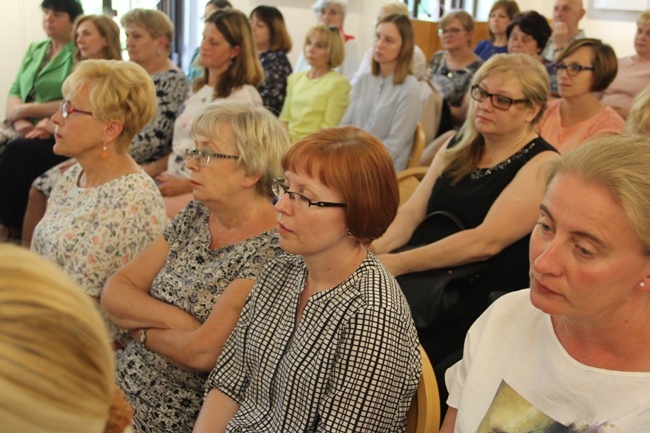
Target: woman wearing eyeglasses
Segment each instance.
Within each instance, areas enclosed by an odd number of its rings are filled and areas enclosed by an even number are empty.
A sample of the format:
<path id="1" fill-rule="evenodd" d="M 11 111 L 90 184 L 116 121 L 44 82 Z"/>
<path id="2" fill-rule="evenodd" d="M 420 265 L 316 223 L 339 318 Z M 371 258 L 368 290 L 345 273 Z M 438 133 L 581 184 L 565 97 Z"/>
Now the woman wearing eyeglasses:
<path id="1" fill-rule="evenodd" d="M 382 263 L 396 276 L 436 268 L 444 268 L 472 262 L 487 261 L 489 273 L 459 291 L 462 314 L 458 320 L 446 324 L 446 328 L 420 332 L 420 340 L 440 376 L 444 373 L 444 358 L 462 349 L 465 334 L 473 322 L 489 304 L 489 294 L 493 291 L 512 291 L 529 286 L 527 253 L 528 239 L 536 220 L 543 187 L 538 174 L 544 163 L 555 155 L 554 149 L 536 133 L 535 128 L 545 109 L 548 96 L 549 79 L 541 63 L 530 56 L 519 54 L 498 54 L 489 59 L 475 74 L 471 86 L 468 118 L 455 138 L 438 152 L 426 175 L 412 196 L 400 209 L 395 220 L 383 236 L 371 244 Z M 442 210 L 453 212 L 468 228 L 424 246 L 397 253 L 390 252 L 407 244 L 414 231 L 429 213 Z"/>
<path id="2" fill-rule="evenodd" d="M 205 108 L 192 120 L 192 131 L 195 147 L 187 150 L 187 167 L 190 171 L 194 200 L 172 221 L 150 247 L 123 268 L 107 283 L 101 302 L 115 323 L 131 332 L 134 338 L 118 355 L 118 383 L 134 409 L 135 432 L 181 433 L 191 431 L 201 406 L 204 385 L 208 373 L 214 366 L 226 339 L 235 326 L 244 303 L 261 269 L 280 252 L 277 236 L 277 219 L 272 202 L 271 180 L 281 173 L 280 159 L 290 142 L 282 124 L 267 109 L 243 102 L 221 101 Z"/>
<path id="3" fill-rule="evenodd" d="M 573 41 L 561 52 L 553 66 L 557 76 L 560 99 L 550 102 L 548 108 L 540 124 L 540 134 L 562 154 L 581 144 L 588 138 L 599 135 L 623 134 L 624 120 L 611 108 L 600 102 L 594 94 L 604 90 L 615 78 L 617 71 L 617 59 L 613 49 L 599 40 L 586 38 Z"/>
<path id="4" fill-rule="evenodd" d="M 67 170 L 53 189 L 45 215 L 34 230 L 32 250 L 55 263 L 80 284 L 87 294 L 98 301 L 107 279 L 119 268 L 151 243 L 162 230 L 166 219 L 163 201 L 153 181 L 137 164 L 127 152 L 134 135 L 155 115 L 155 88 L 149 76 L 141 67 L 134 64 L 115 60 L 86 60 L 79 63 L 62 87 L 64 99 L 59 111 L 51 117 L 55 127 L 54 153 L 76 159 L 77 163 Z M 114 339 L 122 341 L 125 336 L 108 323 Z"/>
<path id="5" fill-rule="evenodd" d="M 405 432 L 407 411 L 420 376 L 420 359 L 417 337 L 407 305 L 394 279 L 366 247 L 367 243 L 381 235 L 394 217 L 398 204 L 398 187 L 391 158 L 381 141 L 364 131 L 349 126 L 318 131 L 295 144 L 283 155 L 284 178 L 274 180 L 274 191 L 278 197 L 276 207 L 281 248 L 287 253 L 271 263 L 259 278 L 235 328 L 207 382 L 207 394 L 194 432 L 237 431 L 272 432 Z"/>
<path id="6" fill-rule="evenodd" d="M 474 29 L 474 22 L 471 16 L 467 12 L 460 10 L 451 12 L 443 16 L 439 24 L 439 35 L 443 49 L 435 53 L 431 59 L 427 68 L 426 79 L 443 94 L 450 109 L 453 122 L 458 125 L 462 124 L 467 113 L 467 105 L 464 99 L 473 75 L 484 61 L 471 50 L 471 42 Z"/>

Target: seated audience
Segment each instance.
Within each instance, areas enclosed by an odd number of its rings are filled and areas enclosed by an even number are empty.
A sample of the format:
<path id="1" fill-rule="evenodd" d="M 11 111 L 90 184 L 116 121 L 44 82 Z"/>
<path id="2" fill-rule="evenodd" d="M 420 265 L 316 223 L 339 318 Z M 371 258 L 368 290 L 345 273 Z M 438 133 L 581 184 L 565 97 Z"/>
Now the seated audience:
<path id="1" fill-rule="evenodd" d="M 119 433 L 130 431 L 131 411 L 122 394 L 114 385 L 115 378 L 113 354 L 104 325 L 94 305 L 77 285 L 57 267 L 25 249 L 9 245 L 0 245 L 0 390 L 0 425 L 4 433 Z"/>
<path id="2" fill-rule="evenodd" d="M 63 84 L 62 91 L 65 99 L 57 113 L 51 118 L 56 126 L 54 152 L 74 159 L 78 162 L 65 172 L 52 192 L 45 215 L 35 228 L 32 245 L 33 250 L 58 265 L 80 285 L 88 295 L 98 301 L 107 279 L 145 247 L 160 233 L 166 220 L 163 201 L 153 181 L 127 153 L 132 137 L 155 115 L 155 89 L 149 76 L 141 67 L 132 63 L 113 60 L 87 60 L 78 64 L 73 72 Z M 123 336 L 109 323 L 114 338 L 124 341 Z"/>
<path id="3" fill-rule="evenodd" d="M 648 85 L 642 92 L 638 94 L 634 100 L 627 119 L 624 132 L 631 135 L 636 134 L 650 136 L 650 85 Z"/>
<path id="4" fill-rule="evenodd" d="M 442 361 L 449 355 L 461 349 L 465 335 L 471 324 L 489 306 L 489 294 L 494 290 L 514 291 L 528 286 L 528 267 L 525 253 L 537 213 L 537 205 L 542 195 L 542 186 L 538 174 L 544 163 L 556 154 L 554 149 L 535 132 L 537 122 L 542 117 L 548 96 L 548 77 L 540 63 L 529 56 L 518 54 L 494 55 L 475 74 L 471 86 L 468 118 L 456 137 L 437 154 L 427 173 L 409 200 L 400 208 L 396 218 L 382 237 L 373 242 L 372 247 L 380 260 L 394 276 L 438 268 L 444 268 L 472 262 L 487 261 L 489 273 L 459 290 L 462 315 L 458 320 L 446 324 L 445 328 L 420 332 L 420 340 L 438 374 L 442 373 Z M 406 245 L 416 229 L 429 213 L 441 210 L 452 212 L 466 225 L 467 229 L 420 247 L 397 253 L 390 252 Z"/>
<path id="5" fill-rule="evenodd" d="M 650 178 L 650 140 L 646 137 L 600 137 L 575 149 L 548 165 L 545 197 L 541 201 L 538 220 L 530 240 L 530 288 L 506 295 L 499 299 L 481 316 L 468 332 L 462 361 L 447 371 L 446 382 L 450 395 L 447 401 L 449 409 L 440 433 L 522 431 L 559 432 L 646 432 L 650 423 L 650 403 L 648 397 L 650 382 L 650 318 L 647 308 L 650 303 L 650 227 L 648 223 Z"/>
<path id="6" fill-rule="evenodd" d="M 265 106 L 277 116 L 281 112 L 286 94 L 287 80 L 292 70 L 287 54 L 291 51 L 292 43 L 281 12 L 273 6 L 258 6 L 250 13 L 250 20 L 253 36 L 261 64 L 264 71 L 264 80 L 258 88 Z"/>
<path id="7" fill-rule="evenodd" d="M 622 133 L 624 128 L 624 120 L 611 108 L 605 105 L 595 97 L 594 92 L 602 91 L 612 82 L 617 72 L 617 60 L 613 49 L 599 40 L 586 38 L 576 40 L 561 52 L 553 66 L 556 72 L 561 99 L 550 102 L 539 128 L 540 134 L 561 153 L 581 144 L 587 139 L 596 135 Z"/>
<path id="8" fill-rule="evenodd" d="M 646 10 L 640 14 L 637 20 L 637 28 L 634 43 L 635 55 L 623 58 L 618 60 L 618 71 L 616 77 L 612 83 L 605 89 L 600 98 L 602 103 L 609 106 L 625 119 L 628 115 L 634 97 L 642 91 L 650 82 L 650 10 Z"/>
<path id="9" fill-rule="evenodd" d="M 176 113 L 189 91 L 189 82 L 183 73 L 169 58 L 173 36 L 173 25 L 164 13 L 151 9 L 133 9 L 125 14 L 121 20 L 127 37 L 126 46 L 131 61 L 143 67 L 150 75 L 156 89 L 157 111 L 154 117 L 134 138 L 129 149 L 129 153 L 137 163 L 141 165 L 148 174 L 155 175 L 161 172 L 166 163 L 167 156 L 171 150 L 171 141 Z M 22 244 L 30 246 L 33 229 L 44 213 L 49 195 L 65 170 L 73 164 L 73 159 L 58 165 L 49 170 L 35 180 L 30 191 L 23 227 Z M 96 23 L 100 34 L 110 35 L 110 53 L 120 53 L 119 29 L 110 17 L 102 16 L 92 16 L 89 20 L 84 19 L 80 26 Z M 106 58 L 122 58 L 112 55 Z"/>
<path id="10" fill-rule="evenodd" d="M 5 110 L 6 120 L 0 126 L 0 162 L 28 143 L 50 152 L 54 142 L 54 138 L 27 138 L 28 134 L 33 131 L 40 120 L 51 116 L 55 112 L 62 97 L 61 86 L 64 80 L 71 73 L 73 61 L 72 25 L 77 16 L 84 14 L 81 5 L 75 0 L 44 0 L 41 6 L 43 14 L 43 28 L 48 39 L 30 44 L 14 81 L 9 91 Z M 0 242 L 6 241 L 10 236 L 19 238 L 27 197 L 27 192 L 32 181 L 43 172 L 64 159 L 60 157 L 52 163 L 35 158 L 26 159 L 10 156 L 15 162 L 9 165 L 0 166 Z M 20 165 L 19 170 L 15 173 L 10 173 L 11 168 Z"/>
<path id="11" fill-rule="evenodd" d="M 361 58 L 358 44 L 354 36 L 345 33 L 343 28 L 348 2 L 347 0 L 317 0 L 312 6 L 312 11 L 317 15 L 319 23 L 327 27 L 337 27 L 344 41 L 343 59 L 340 64 L 335 67 L 335 71 L 351 80 L 358 69 Z M 294 72 L 304 72 L 309 70 L 311 66 L 306 57 L 305 52 L 301 52 L 294 68 Z"/>
<path id="12" fill-rule="evenodd" d="M 192 84 L 197 78 L 203 77 L 204 68 L 199 64 L 200 46 L 195 49 L 189 64 L 188 77 Z M 208 0 L 204 8 L 204 13 L 201 18 L 201 22 L 204 22 L 210 14 L 218 10 L 223 10 L 233 8 L 232 4 L 227 0 Z"/>
<path id="13" fill-rule="evenodd" d="M 541 54 L 552 32 L 551 28 L 546 18 L 535 11 L 526 11 L 516 15 L 513 20 L 508 26 L 506 33 L 508 40 L 508 52 L 513 53 L 528 54 L 539 60 L 542 63 L 546 63 Z"/>
<path id="14" fill-rule="evenodd" d="M 474 74 L 482 64 L 482 59 L 472 52 L 471 44 L 474 27 L 474 22 L 471 16 L 463 10 L 448 12 L 440 21 L 438 33 L 441 39 L 443 49 L 434 53 L 427 68 L 426 79 L 443 94 L 451 112 L 451 118 L 454 124 L 462 124 L 467 113 L 467 105 L 465 99 L 465 95 Z M 451 128 L 447 127 L 438 131 L 441 133 Z M 449 124 L 449 119 L 443 122 Z"/>
<path id="15" fill-rule="evenodd" d="M 473 50 L 475 54 L 485 61 L 495 54 L 508 53 L 508 38 L 506 31 L 509 25 L 520 10 L 515 0 L 497 0 L 493 5 L 490 11 L 489 16 L 488 27 L 489 39 L 479 41 Z"/>
<path id="16" fill-rule="evenodd" d="M 335 126 L 339 124 L 349 104 L 350 85 L 346 78 L 332 69 L 340 65 L 344 57 L 344 51 L 343 40 L 337 28 L 317 25 L 310 29 L 306 36 L 303 49 L 307 61 L 311 67 L 307 72 L 295 72 L 289 76 L 286 96 L 284 105 L 280 115 L 280 120 L 286 123 L 292 143 L 318 130 Z"/>
<path id="17" fill-rule="evenodd" d="M 199 60 L 205 71 L 204 76 L 195 80 L 190 94 L 180 109 L 174 124 L 172 143 L 172 152 L 169 157 L 166 170 L 154 176 L 165 199 L 168 216 L 173 217 L 192 200 L 191 171 L 185 167 L 186 151 L 194 147 L 194 142 L 190 131 L 192 119 L 205 107 L 223 99 L 243 101 L 261 105 L 262 101 L 257 88 L 263 80 L 263 70 L 257 57 L 250 26 L 248 18 L 240 11 L 233 9 L 215 11 L 206 18 Z"/>
<path id="18" fill-rule="evenodd" d="M 139 432 L 178 433 L 191 431 L 201 406 L 203 387 L 208 373 L 214 366 L 226 339 L 236 324 L 242 307 L 259 273 L 266 263 L 280 252 L 277 237 L 277 219 L 272 202 L 271 180 L 281 172 L 280 159 L 290 141 L 281 123 L 266 109 L 242 102 L 225 101 L 205 107 L 194 119 L 191 128 L 197 148 L 188 150 L 187 168 L 192 172 L 191 180 L 195 199 L 172 222 L 150 247 L 119 271 L 108 283 L 101 300 L 114 322 L 130 331 L 137 338 L 118 354 L 118 382 L 135 410 L 135 430 Z"/>
<path id="19" fill-rule="evenodd" d="M 406 168 L 413 144 L 414 134 L 420 114 L 421 106 L 417 79 L 410 73 L 414 43 L 413 27 L 409 18 L 400 14 L 386 15 L 379 20 L 376 29 L 372 67 L 372 71 L 362 75 L 353 88 L 351 102 L 340 124 L 345 125 L 353 125 L 370 133 L 381 140 L 391 155 L 395 169 L 399 171 Z"/>
<path id="20" fill-rule="evenodd" d="M 226 342 L 222 353 L 206 384 L 206 397 L 194 430 L 198 433 L 219 431 L 292 432 L 304 431 L 373 432 L 406 432 L 406 414 L 420 378 L 421 366 L 417 336 L 408 307 L 395 280 L 366 247 L 367 243 L 381 235 L 394 217 L 399 202 L 397 182 L 391 158 L 384 146 L 374 136 L 352 127 L 340 127 L 317 132 L 294 144 L 283 157 L 284 179 L 274 179 L 280 243 L 286 254 L 271 262 L 259 278 L 243 310 L 237 326 Z"/>
<path id="21" fill-rule="evenodd" d="M 426 75 L 426 58 L 424 53 L 418 45 L 414 45 L 414 50 L 410 73 L 414 75 L 419 80 L 424 80 Z M 411 14 L 406 4 L 393 1 L 383 5 L 379 11 L 376 20 L 376 24 L 385 16 L 393 14 L 399 14 L 410 18 Z M 370 47 L 365 53 L 358 69 L 354 75 L 350 80 L 350 84 L 354 86 L 362 74 L 371 72 L 372 68 L 373 52 L 373 47 Z"/>

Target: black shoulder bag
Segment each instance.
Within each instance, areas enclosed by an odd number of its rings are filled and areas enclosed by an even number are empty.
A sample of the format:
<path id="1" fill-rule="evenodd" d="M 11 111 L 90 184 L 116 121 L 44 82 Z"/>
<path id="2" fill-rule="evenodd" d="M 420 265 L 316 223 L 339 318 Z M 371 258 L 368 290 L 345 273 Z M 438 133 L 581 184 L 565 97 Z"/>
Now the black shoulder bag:
<path id="1" fill-rule="evenodd" d="M 432 330 L 443 330 L 460 319 L 461 312 L 459 299 L 460 295 L 459 291 L 483 275 L 488 270 L 487 262 L 475 262 L 454 267 L 433 269 L 425 271 L 402 275 L 396 278 L 409 304 L 415 324 L 419 331 L 424 332 Z M 462 221 L 453 213 L 445 211 L 435 211 L 428 215 L 422 223 L 417 227 L 407 245 L 392 252 L 401 252 L 432 243 L 466 228 Z"/>

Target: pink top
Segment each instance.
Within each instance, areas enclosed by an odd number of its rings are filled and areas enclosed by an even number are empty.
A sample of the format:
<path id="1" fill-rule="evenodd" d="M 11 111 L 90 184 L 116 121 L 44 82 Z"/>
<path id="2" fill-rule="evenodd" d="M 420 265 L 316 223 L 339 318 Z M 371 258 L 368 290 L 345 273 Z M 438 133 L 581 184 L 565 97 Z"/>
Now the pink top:
<path id="1" fill-rule="evenodd" d="M 607 107 L 596 115 L 591 118 L 578 123 L 570 127 L 566 127 L 562 126 L 562 120 L 560 114 L 560 107 L 563 99 L 559 99 L 548 103 L 548 108 L 539 126 L 539 132 L 542 138 L 551 144 L 561 153 L 565 153 L 574 147 L 581 144 L 587 139 L 597 135 L 606 134 L 622 134 L 624 127 L 624 120 L 611 108 Z"/>
<path id="2" fill-rule="evenodd" d="M 646 60 L 636 60 L 631 56 L 619 60 L 617 76 L 614 80 L 603 93 L 601 99 L 602 103 L 611 107 L 617 107 L 624 108 L 626 113 L 631 107 L 633 99 L 637 94 L 644 90 L 647 85 L 650 85 L 650 61 Z"/>

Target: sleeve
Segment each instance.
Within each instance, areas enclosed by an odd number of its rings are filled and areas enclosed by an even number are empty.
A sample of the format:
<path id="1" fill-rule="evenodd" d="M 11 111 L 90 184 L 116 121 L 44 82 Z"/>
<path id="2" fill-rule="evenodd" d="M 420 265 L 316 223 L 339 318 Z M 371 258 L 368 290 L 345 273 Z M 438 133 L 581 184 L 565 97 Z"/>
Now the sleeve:
<path id="1" fill-rule="evenodd" d="M 609 107 L 606 107 L 603 115 L 598 117 L 599 119 L 591 123 L 588 134 L 589 138 L 596 135 L 607 135 L 611 134 L 618 135 L 623 134 L 625 123 L 621 116 Z"/>
<path id="2" fill-rule="evenodd" d="M 388 136 L 383 141 L 394 161 L 398 160 L 400 155 L 407 151 L 408 143 L 412 144 L 413 138 L 421 112 L 421 103 L 417 83 L 413 80 L 407 85 L 408 78 L 413 78 L 409 76 L 404 83 L 404 93 L 398 102 Z M 395 167 L 401 169 L 406 167 Z"/>
<path id="3" fill-rule="evenodd" d="M 281 52 L 279 53 L 274 53 L 272 58 L 265 62 L 265 79 L 263 84 L 260 89 L 260 94 L 265 106 L 271 109 L 274 114 L 279 114 L 282 109 L 287 89 L 287 81 L 288 77 L 291 73 L 291 67 L 285 54 Z"/>
<path id="4" fill-rule="evenodd" d="M 413 328 L 409 324 L 406 316 L 394 310 L 379 308 L 364 308 L 352 318 L 343 331 L 337 350 L 336 363 L 333 370 L 328 393 L 319 405 L 319 413 L 321 417 L 317 432 L 365 431 L 380 432 L 392 432 L 401 430 L 406 419 L 406 413 L 419 380 L 421 369 L 418 341 Z M 405 345 L 410 346 L 405 351 Z"/>
<path id="5" fill-rule="evenodd" d="M 256 280 L 268 262 L 277 256 L 281 251 L 279 247 L 277 238 L 274 234 L 264 233 L 249 240 L 246 244 L 242 259 L 244 262 L 237 278 Z"/>
<path id="6" fill-rule="evenodd" d="M 339 74 L 338 75 L 337 79 L 331 82 L 330 90 L 329 90 L 322 122 L 319 129 L 328 128 L 338 126 L 350 102 L 350 85 L 347 79 Z"/>
<path id="7" fill-rule="evenodd" d="M 279 120 L 283 122 L 290 122 L 291 118 L 291 103 L 294 83 L 295 81 L 296 74 L 295 72 L 288 76 L 287 83 L 287 88 L 283 106 L 279 118 Z"/>
<path id="8" fill-rule="evenodd" d="M 184 101 L 189 91 L 189 81 L 181 71 L 169 71 L 154 78 L 157 97 L 157 110 L 154 117 L 134 138 L 131 144 L 130 153 L 139 164 L 158 160 L 171 152 L 174 123 L 178 109 Z"/>
<path id="9" fill-rule="evenodd" d="M 25 89 L 21 89 L 21 77 L 26 73 L 26 69 L 31 66 L 31 65 L 34 60 L 34 56 L 36 51 L 38 47 L 38 42 L 30 44 L 26 53 L 22 60 L 20 67 L 16 75 L 16 77 L 9 91 L 9 96 L 16 96 L 23 99 L 23 94 L 26 94 Z"/>
<path id="10" fill-rule="evenodd" d="M 357 112 L 363 93 L 362 89 L 363 85 L 363 79 L 359 79 L 352 88 L 351 94 L 355 97 L 349 98 L 349 104 L 339 124 L 340 126 L 349 125 L 360 126 L 355 124 L 355 114 Z"/>
<path id="11" fill-rule="evenodd" d="M 437 51 L 431 58 L 427 67 L 426 76 L 426 80 L 432 83 L 436 89 L 437 84 L 435 84 L 433 78 L 436 73 L 440 65 L 440 60 L 445 52 Z"/>

